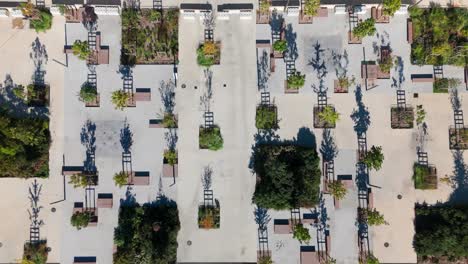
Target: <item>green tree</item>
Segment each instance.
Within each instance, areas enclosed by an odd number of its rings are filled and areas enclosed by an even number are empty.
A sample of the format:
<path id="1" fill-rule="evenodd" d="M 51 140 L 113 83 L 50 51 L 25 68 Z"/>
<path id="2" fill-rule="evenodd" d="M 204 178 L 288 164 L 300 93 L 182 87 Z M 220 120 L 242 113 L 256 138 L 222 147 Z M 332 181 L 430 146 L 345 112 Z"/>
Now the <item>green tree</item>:
<path id="1" fill-rule="evenodd" d="M 31 28 L 35 29 L 36 32 L 44 32 L 50 29 L 52 25 L 52 22 L 53 18 L 51 13 L 46 9 L 40 9 L 38 15 L 39 16 L 31 18 L 30 23 Z"/>
<path id="2" fill-rule="evenodd" d="M 305 82 L 305 74 L 301 74 L 300 72 L 296 71 L 290 75 L 287 80 L 287 82 L 288 88 L 293 89 L 298 89 L 304 86 Z"/>
<path id="3" fill-rule="evenodd" d="M 220 129 L 220 128 L 216 126 L 211 128 L 206 128 L 200 127 L 199 134 L 199 147 L 202 149 L 207 149 L 211 150 L 216 151 L 222 148 L 223 146 L 223 140 Z"/>
<path id="4" fill-rule="evenodd" d="M 70 178 L 69 184 L 72 184 L 74 188 L 82 187 L 83 188 L 87 186 L 88 186 L 88 180 L 86 176 L 82 174 L 73 174 L 75 175 L 71 175 Z"/>
<path id="5" fill-rule="evenodd" d="M 367 209 L 367 223 L 371 226 L 376 226 L 386 224 L 388 223 L 385 220 L 383 215 L 374 208 L 375 209 Z"/>
<path id="6" fill-rule="evenodd" d="M 334 126 L 339 119 L 340 118 L 340 114 L 337 112 L 335 110 L 332 106 L 328 105 L 327 105 L 320 111 L 318 115 L 320 119 L 328 124 L 332 125 Z"/>
<path id="7" fill-rule="evenodd" d="M 320 6 L 320 0 L 305 0 L 304 7 L 304 14 L 310 16 L 315 16 L 317 13 L 317 11 Z"/>
<path id="8" fill-rule="evenodd" d="M 130 95 L 122 90 L 117 90 L 112 93 L 111 100 L 115 107 L 115 109 L 122 110 L 127 106 L 127 103 L 130 98 Z"/>
<path id="9" fill-rule="evenodd" d="M 367 257 L 366 262 L 368 264 L 378 264 L 380 263 L 378 259 L 372 254 L 371 254 Z"/>
<path id="10" fill-rule="evenodd" d="M 344 185 L 341 181 L 330 181 L 328 184 L 328 188 L 333 197 L 338 200 L 342 200 L 346 195 L 347 194 L 347 190 Z"/>
<path id="11" fill-rule="evenodd" d="M 16 85 L 12 90 L 13 94 L 20 99 L 25 100 L 26 96 L 25 87 L 22 85 Z"/>
<path id="12" fill-rule="evenodd" d="M 281 53 L 285 52 L 287 49 L 287 41 L 285 40 L 276 40 L 273 44 L 273 50 Z"/>
<path id="13" fill-rule="evenodd" d="M 87 41 L 75 40 L 75 41 L 72 46 L 72 50 L 74 55 L 76 56 L 81 60 L 87 60 L 89 57 L 91 53 L 91 49 L 90 49 Z"/>
<path id="14" fill-rule="evenodd" d="M 390 56 L 388 56 L 383 59 L 379 59 L 378 62 L 379 67 L 381 71 L 386 73 L 390 72 L 391 69 L 394 65 L 393 58 Z"/>
<path id="15" fill-rule="evenodd" d="M 259 129 L 273 129 L 277 128 L 277 122 L 276 107 L 272 106 L 268 106 L 262 105 L 257 107 L 256 114 L 256 127 Z"/>
<path id="16" fill-rule="evenodd" d="M 304 242 L 308 245 L 311 238 L 311 237 L 308 229 L 303 226 L 303 224 L 296 224 L 293 230 L 293 238 L 297 239 L 301 244 Z"/>
<path id="17" fill-rule="evenodd" d="M 424 122 L 426 114 L 426 111 L 424 110 L 422 105 L 417 105 L 416 120 L 417 125 L 421 125 Z"/>
<path id="18" fill-rule="evenodd" d="M 375 24 L 375 20 L 373 18 L 369 18 L 365 20 L 357 24 L 357 25 L 353 30 L 353 35 L 359 38 L 362 38 L 366 36 L 371 36 L 375 34 L 376 32 Z"/>
<path id="19" fill-rule="evenodd" d="M 115 185 L 119 187 L 120 188 L 125 185 L 128 185 L 128 173 L 123 171 L 122 171 L 115 174 L 114 175 L 113 179 L 115 183 Z"/>
<path id="20" fill-rule="evenodd" d="M 393 16 L 397 10 L 399 10 L 401 7 L 401 0 L 383 0 L 383 14 L 386 15 Z"/>
<path id="21" fill-rule="evenodd" d="M 380 170 L 381 167 L 384 160 L 384 157 L 381 146 L 372 146 L 370 150 L 365 155 L 363 161 L 370 169 Z"/>
<path id="22" fill-rule="evenodd" d="M 96 100 L 97 96 L 97 92 L 96 88 L 88 83 L 86 83 L 81 86 L 81 87 L 79 95 L 80 100 L 86 103 L 94 102 Z"/>
<path id="23" fill-rule="evenodd" d="M 175 115 L 171 113 L 167 112 L 165 114 L 164 112 L 163 123 L 164 127 L 167 128 L 177 128 L 177 121 Z"/>
<path id="24" fill-rule="evenodd" d="M 174 150 L 169 150 L 165 152 L 164 153 L 164 157 L 167 161 L 167 163 L 173 166 L 173 165 L 177 164 L 178 156 L 176 151 Z"/>
<path id="25" fill-rule="evenodd" d="M 88 225 L 91 220 L 91 214 L 88 212 L 80 212 L 78 211 L 73 214 L 71 218 L 71 225 L 75 227 L 79 230 L 82 228 L 87 227 Z"/>

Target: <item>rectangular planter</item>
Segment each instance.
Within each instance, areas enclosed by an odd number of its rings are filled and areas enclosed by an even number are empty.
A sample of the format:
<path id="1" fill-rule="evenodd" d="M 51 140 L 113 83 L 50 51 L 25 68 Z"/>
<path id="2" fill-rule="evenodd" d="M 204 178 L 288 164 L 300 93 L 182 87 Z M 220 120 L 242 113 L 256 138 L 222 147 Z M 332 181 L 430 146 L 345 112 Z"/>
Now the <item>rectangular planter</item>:
<path id="1" fill-rule="evenodd" d="M 354 36 L 352 32 L 353 31 L 348 31 L 348 44 L 362 44 L 362 39 Z"/>
<path id="2" fill-rule="evenodd" d="M 340 80 L 334 80 L 334 92 L 337 93 L 348 93 L 348 87 L 341 87 L 339 81 Z"/>
<path id="3" fill-rule="evenodd" d="M 198 224 L 199 228 L 204 229 L 219 229 L 220 227 L 220 207 L 218 206 L 207 206 L 201 205 L 200 207 L 199 205 L 198 216 Z"/>
<path id="4" fill-rule="evenodd" d="M 285 94 L 297 94 L 299 93 L 299 89 L 290 89 L 288 86 L 287 80 L 285 80 Z"/>
<path id="5" fill-rule="evenodd" d="M 437 181 L 438 183 L 437 174 L 437 170 L 435 166 L 429 165 L 421 165 L 417 163 L 415 163 L 413 169 L 413 178 L 415 189 L 427 190 L 430 189 L 437 189 Z M 415 172 L 418 170 L 418 174 Z"/>
<path id="6" fill-rule="evenodd" d="M 314 128 L 335 128 L 336 126 L 336 124 L 330 124 L 320 119 L 319 114 L 320 113 L 322 112 L 323 108 L 316 106 L 313 108 L 314 124 Z M 334 106 L 328 105 L 332 107 L 335 112 L 335 108 L 333 107 Z"/>

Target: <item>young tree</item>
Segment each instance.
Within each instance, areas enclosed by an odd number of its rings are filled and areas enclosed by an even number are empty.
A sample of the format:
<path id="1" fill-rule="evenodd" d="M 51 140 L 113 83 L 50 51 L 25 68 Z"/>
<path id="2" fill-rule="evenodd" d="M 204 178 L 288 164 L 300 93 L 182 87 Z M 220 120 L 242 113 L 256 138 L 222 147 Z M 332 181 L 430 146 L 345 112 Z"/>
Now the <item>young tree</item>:
<path id="1" fill-rule="evenodd" d="M 72 46 L 72 50 L 74 55 L 78 57 L 80 60 L 84 60 L 88 59 L 89 55 L 91 54 L 91 50 L 90 49 L 87 41 L 75 40 L 75 41 Z"/>
<path id="2" fill-rule="evenodd" d="M 126 105 L 127 107 L 127 102 L 130 98 L 130 95 L 122 90 L 116 90 L 118 91 L 114 91 L 112 94 L 111 100 L 115 107 L 115 109 L 122 110 L 123 110 Z"/>
<path id="3" fill-rule="evenodd" d="M 95 101 L 97 97 L 97 92 L 95 88 L 96 87 L 94 87 L 88 83 L 84 83 L 86 84 L 83 84 L 80 90 L 79 96 L 80 100 L 86 103 L 89 103 Z"/>
<path id="4" fill-rule="evenodd" d="M 320 0 L 305 0 L 304 7 L 304 14 L 310 16 L 315 16 L 317 13 L 317 11 L 320 6 Z"/>
<path id="5" fill-rule="evenodd" d="M 304 242 L 308 245 L 311 238 L 311 237 L 309 233 L 309 230 L 302 225 L 304 224 L 298 224 L 294 227 L 293 232 L 293 238 L 297 239 L 301 244 Z"/>
<path id="6" fill-rule="evenodd" d="M 383 13 L 384 15 L 393 16 L 397 10 L 399 10 L 401 7 L 401 0 L 383 0 Z"/>
<path id="7" fill-rule="evenodd" d="M 177 152 L 174 150 L 169 150 L 165 152 L 164 153 L 164 157 L 167 161 L 167 163 L 173 166 L 173 165 L 177 164 Z"/>
<path id="8" fill-rule="evenodd" d="M 323 130 L 323 133 L 320 151 L 321 152 L 323 161 L 327 162 L 332 160 L 336 157 L 338 153 L 338 149 L 333 137 L 331 134 L 331 130 L 327 128 Z"/>
<path id="9" fill-rule="evenodd" d="M 37 32 L 44 32 L 50 29 L 52 25 L 52 21 L 53 19 L 52 15 L 48 10 L 42 9 L 43 10 L 39 10 L 37 17 L 35 17 L 31 18 L 30 22 L 30 26 Z"/>
<path id="10" fill-rule="evenodd" d="M 426 111 L 424 110 L 422 105 L 417 105 L 416 119 L 416 123 L 418 126 L 420 125 L 424 122 L 426 114 Z"/>
<path id="11" fill-rule="evenodd" d="M 375 24 L 375 20 L 373 18 L 369 18 L 359 23 L 358 24 L 352 31 L 353 35 L 359 38 L 362 38 L 366 36 L 371 36 L 375 34 L 376 32 Z"/>
<path id="12" fill-rule="evenodd" d="M 371 169 L 380 170 L 381 167 L 384 160 L 384 156 L 382 152 L 382 147 L 380 146 L 372 146 L 369 152 L 368 150 L 363 160 L 363 164 L 364 163 Z"/>
<path id="13" fill-rule="evenodd" d="M 69 184 L 73 184 L 74 189 L 75 188 L 79 187 L 83 187 L 83 188 L 87 186 L 88 184 L 88 180 L 86 176 L 80 173 L 81 174 L 75 174 L 70 176 L 70 179 Z"/>
<path id="14" fill-rule="evenodd" d="M 288 88 L 293 89 L 298 89 L 304 86 L 305 82 L 305 74 L 301 74 L 301 72 L 296 71 L 290 75 L 287 80 L 287 82 Z"/>
<path id="15" fill-rule="evenodd" d="M 328 105 L 326 106 L 325 106 L 319 114 L 318 113 L 319 118 L 328 124 L 333 125 L 335 125 L 338 120 L 339 122 L 340 115 L 339 113 L 335 111 L 335 110 L 332 106 Z"/>
<path id="16" fill-rule="evenodd" d="M 116 186 L 121 187 L 128 184 L 128 173 L 123 171 L 116 173 L 113 178 L 114 181 Z"/>
<path id="17" fill-rule="evenodd" d="M 335 197 L 335 199 L 339 200 L 343 199 L 346 195 L 347 194 L 347 190 L 344 185 L 341 181 L 332 181 L 328 183 L 328 189 L 329 189 L 331 194 Z"/>
<path id="18" fill-rule="evenodd" d="M 376 226 L 386 224 L 388 223 L 385 220 L 383 215 L 378 211 L 374 208 L 373 210 L 371 209 L 367 209 L 366 213 L 367 215 L 367 221 L 368 225 L 372 226 Z"/>
<path id="19" fill-rule="evenodd" d="M 79 230 L 82 228 L 87 227 L 91 219 L 91 216 L 89 212 L 80 212 L 78 211 L 73 214 L 71 218 L 71 225 L 75 227 Z"/>
<path id="20" fill-rule="evenodd" d="M 273 43 L 273 47 L 274 51 L 280 52 L 282 53 L 286 51 L 287 49 L 287 41 L 285 40 L 277 40 Z"/>

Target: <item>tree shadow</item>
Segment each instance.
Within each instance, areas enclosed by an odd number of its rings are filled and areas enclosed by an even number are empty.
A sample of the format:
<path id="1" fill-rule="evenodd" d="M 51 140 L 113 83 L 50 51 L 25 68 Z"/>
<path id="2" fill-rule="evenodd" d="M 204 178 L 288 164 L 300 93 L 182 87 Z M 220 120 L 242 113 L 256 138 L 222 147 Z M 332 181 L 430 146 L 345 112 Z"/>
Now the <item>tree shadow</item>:
<path id="1" fill-rule="evenodd" d="M 176 150 L 176 146 L 178 141 L 178 138 L 177 129 L 167 129 L 169 130 L 165 132 L 165 138 L 168 149 L 171 150 L 175 151 Z"/>
<path id="2" fill-rule="evenodd" d="M 137 205 L 138 204 L 136 200 L 135 195 L 136 194 L 132 193 L 132 187 L 128 185 L 125 193 L 125 197 L 124 199 L 120 199 L 120 206 L 123 207 L 132 207 Z"/>
<path id="3" fill-rule="evenodd" d="M 458 89 L 450 89 L 450 100 L 453 111 L 456 111 L 461 110 L 461 98 L 460 100 Z"/>
<path id="4" fill-rule="evenodd" d="M 280 34 L 283 26 L 284 20 L 284 19 L 282 15 L 274 11 L 273 13 L 272 11 L 272 15 L 270 19 L 270 27 L 272 34 L 276 33 Z"/>
<path id="5" fill-rule="evenodd" d="M 450 196 L 448 202 L 452 204 L 466 204 L 468 201 L 468 169 L 467 165 L 464 160 L 463 151 L 457 150 L 452 152 L 453 157 L 454 161 L 454 165 L 453 174 L 451 178 L 452 186 L 454 190 Z"/>
<path id="6" fill-rule="evenodd" d="M 96 125 L 93 121 L 87 120 L 85 124 L 82 128 L 80 136 L 81 142 L 85 147 L 87 152 L 94 153 L 95 153 L 96 147 L 96 134 L 95 136 L 96 129 Z"/>
<path id="7" fill-rule="evenodd" d="M 85 28 L 89 31 L 93 31 L 97 30 L 97 23 L 98 17 L 94 10 L 94 7 L 93 7 L 89 5 L 85 5 L 84 12 L 83 10 L 82 17 L 82 23 Z"/>
<path id="8" fill-rule="evenodd" d="M 269 59 L 270 57 L 266 50 L 263 50 L 262 54 L 258 60 L 257 61 L 257 68 L 258 78 L 257 82 L 259 91 L 260 90 L 265 90 L 268 88 L 267 83 L 270 76 Z"/>
<path id="9" fill-rule="evenodd" d="M 129 153 L 131 152 L 131 148 L 133 144 L 133 134 L 131 130 L 129 125 L 125 119 L 124 126 L 120 131 L 120 142 L 123 149 L 125 153 Z"/>
<path id="10" fill-rule="evenodd" d="M 163 103 L 163 113 L 167 113 L 172 114 L 174 113 L 175 103 L 175 86 L 174 82 L 171 80 L 166 83 L 165 81 L 161 81 L 159 89 L 162 103 Z"/>
<path id="11" fill-rule="evenodd" d="M 38 227 L 42 225 L 43 225 L 43 220 L 39 220 L 39 214 L 40 210 L 44 207 L 38 205 L 41 193 L 42 187 L 42 185 L 38 183 L 36 179 L 32 182 L 32 183 L 28 190 L 29 195 L 28 198 L 30 201 L 30 210 L 28 210 L 29 218 L 31 222 L 31 226 Z"/>
<path id="12" fill-rule="evenodd" d="M 201 106 L 204 111 L 210 111 L 211 102 L 213 94 L 212 89 L 212 83 L 213 73 L 210 69 L 206 69 L 204 70 L 205 78 L 205 86 L 206 90 L 204 92 L 202 96 L 200 96 L 200 108 Z"/>
<path id="13" fill-rule="evenodd" d="M 127 77 L 132 76 L 133 76 L 133 70 L 131 65 L 119 65 L 119 68 L 117 72 L 118 73 L 122 76 L 121 77 L 122 80 Z"/>
<path id="14" fill-rule="evenodd" d="M 354 122 L 355 123 L 354 128 L 355 132 L 359 135 L 360 135 L 366 132 L 371 123 L 370 116 L 370 114 L 363 102 L 362 99 L 362 90 L 360 85 L 359 84 L 356 88 L 355 93 L 355 98 L 357 105 L 358 108 L 353 110 L 353 112 L 350 117 Z"/>
<path id="15" fill-rule="evenodd" d="M 202 176 L 201 179 L 204 190 L 210 190 L 212 186 L 212 178 L 213 170 L 211 166 L 209 165 L 208 165 L 203 168 Z"/>
<path id="16" fill-rule="evenodd" d="M 349 61 L 348 54 L 346 50 L 344 50 L 343 54 L 338 53 L 334 51 L 332 51 L 332 61 L 335 68 L 336 77 L 341 78 L 346 76 L 348 71 Z"/>
<path id="17" fill-rule="evenodd" d="M 293 29 L 292 24 L 288 24 L 285 30 L 285 38 L 287 42 L 287 49 L 285 53 L 285 59 L 287 58 L 292 61 L 295 61 L 298 57 L 298 52 L 296 40 L 297 38 L 297 34 Z"/>
<path id="18" fill-rule="evenodd" d="M 11 116 L 21 118 L 31 117 L 32 118 L 48 118 L 48 111 L 45 111 L 41 108 L 29 108 L 24 98 L 18 97 L 14 92 L 15 89 L 25 89 L 25 87 L 21 85 L 15 84 L 10 74 L 6 74 L 5 79 L 2 86 L 0 83 L 0 107 Z M 43 109 L 47 110 L 46 108 Z"/>
<path id="19" fill-rule="evenodd" d="M 34 72 L 32 78 L 33 83 L 39 85 L 43 85 L 45 82 L 44 78 L 46 72 L 43 66 L 47 64 L 48 58 L 47 50 L 46 49 L 45 45 L 41 43 L 38 37 L 36 37 L 36 39 L 32 42 L 31 46 L 32 50 L 30 53 L 30 59 L 33 61 L 34 65 Z"/>
<path id="20" fill-rule="evenodd" d="M 325 163 L 326 162 L 333 160 L 338 154 L 338 149 L 333 136 L 330 129 L 324 129 L 323 131 L 323 135 L 320 150 L 321 155 L 322 153 L 322 159 Z"/>
<path id="21" fill-rule="evenodd" d="M 326 76 L 328 72 L 326 66 L 325 61 L 323 58 L 325 50 L 321 48 L 321 44 L 317 41 L 313 46 L 314 51 L 315 55 L 309 62 L 309 65 L 312 66 L 313 70 L 317 72 L 317 77 L 320 81 L 321 80 Z"/>
<path id="22" fill-rule="evenodd" d="M 316 149 L 316 138 L 314 134 L 309 128 L 305 127 L 301 127 L 298 132 L 297 135 L 297 137 L 293 139 L 293 143 L 294 143 L 300 146 Z"/>
<path id="23" fill-rule="evenodd" d="M 369 176 L 367 167 L 364 163 L 360 162 L 359 161 L 356 165 L 356 180 L 355 178 L 356 185 L 358 188 L 358 190 L 367 190 L 369 181 Z"/>
<path id="24" fill-rule="evenodd" d="M 256 223 L 259 227 L 259 229 L 266 229 L 268 224 L 271 220 L 271 218 L 269 214 L 268 213 L 268 209 L 259 207 L 256 207 L 254 211 L 255 221 Z"/>
<path id="25" fill-rule="evenodd" d="M 398 79 L 394 77 L 392 77 L 392 83 L 391 87 L 396 88 L 401 88 L 402 83 L 405 81 L 404 72 L 404 62 L 400 56 L 397 56 L 395 60 L 395 64 L 394 69 L 398 76 Z"/>

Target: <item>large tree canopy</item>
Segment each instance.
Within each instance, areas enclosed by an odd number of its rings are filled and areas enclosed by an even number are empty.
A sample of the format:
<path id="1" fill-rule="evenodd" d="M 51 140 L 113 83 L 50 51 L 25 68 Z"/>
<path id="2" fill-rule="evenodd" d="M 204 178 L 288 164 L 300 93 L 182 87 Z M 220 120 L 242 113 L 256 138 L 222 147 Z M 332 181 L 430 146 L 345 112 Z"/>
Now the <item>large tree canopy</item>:
<path id="1" fill-rule="evenodd" d="M 313 207 L 318 201 L 320 176 L 319 159 L 315 149 L 289 144 L 281 145 L 261 145 L 257 146 L 254 152 L 254 169 L 260 180 L 257 184 L 253 198 L 253 202 L 259 206 L 265 208 L 270 208 L 279 210 L 297 207 Z"/>

